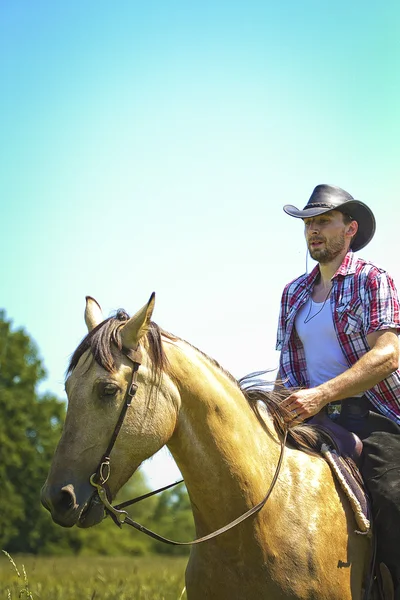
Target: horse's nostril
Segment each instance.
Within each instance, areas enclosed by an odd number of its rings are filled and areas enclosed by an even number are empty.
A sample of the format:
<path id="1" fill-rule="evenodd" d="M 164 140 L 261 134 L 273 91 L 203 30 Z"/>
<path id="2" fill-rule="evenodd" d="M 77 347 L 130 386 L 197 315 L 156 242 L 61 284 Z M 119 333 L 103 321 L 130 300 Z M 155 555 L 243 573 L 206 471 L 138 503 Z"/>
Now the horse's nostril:
<path id="1" fill-rule="evenodd" d="M 55 489 L 48 488 L 43 490 L 41 499 L 43 506 L 52 512 L 59 514 L 64 514 L 76 506 L 76 497 L 73 485 L 69 484 L 61 488 Z"/>
<path id="2" fill-rule="evenodd" d="M 76 505 L 76 498 L 73 486 L 71 485 L 67 485 L 62 488 L 56 503 L 59 510 L 64 510 L 66 511 L 72 508 Z"/>

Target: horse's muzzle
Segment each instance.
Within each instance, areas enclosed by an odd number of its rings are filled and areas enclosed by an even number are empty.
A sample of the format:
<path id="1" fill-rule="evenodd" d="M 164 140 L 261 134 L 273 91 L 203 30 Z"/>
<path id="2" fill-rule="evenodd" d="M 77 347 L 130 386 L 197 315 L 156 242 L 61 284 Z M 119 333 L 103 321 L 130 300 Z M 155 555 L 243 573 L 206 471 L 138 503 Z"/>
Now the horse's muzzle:
<path id="1" fill-rule="evenodd" d="M 82 527 L 89 527 L 101 521 L 104 515 L 104 511 L 103 507 L 94 502 L 92 498 L 93 494 L 93 490 L 88 487 L 86 497 L 81 503 L 77 499 L 77 495 L 74 486 L 70 484 L 59 487 L 45 484 L 41 493 L 41 499 L 42 505 L 50 512 L 54 522 L 64 527 L 71 527 L 75 525 Z"/>

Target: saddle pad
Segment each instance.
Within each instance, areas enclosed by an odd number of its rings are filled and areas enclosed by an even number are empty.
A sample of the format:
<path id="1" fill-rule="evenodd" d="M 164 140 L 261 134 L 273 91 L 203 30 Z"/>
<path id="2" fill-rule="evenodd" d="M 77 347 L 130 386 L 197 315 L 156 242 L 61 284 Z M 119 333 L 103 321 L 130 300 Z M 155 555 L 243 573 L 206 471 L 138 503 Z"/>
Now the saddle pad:
<path id="1" fill-rule="evenodd" d="M 323 456 L 328 463 L 335 477 L 348 498 L 354 514 L 359 529 L 358 533 L 366 535 L 371 532 L 369 501 L 362 483 L 362 478 L 355 464 L 351 460 L 351 464 L 334 450 L 326 444 L 322 444 L 321 448 L 321 452 Z"/>

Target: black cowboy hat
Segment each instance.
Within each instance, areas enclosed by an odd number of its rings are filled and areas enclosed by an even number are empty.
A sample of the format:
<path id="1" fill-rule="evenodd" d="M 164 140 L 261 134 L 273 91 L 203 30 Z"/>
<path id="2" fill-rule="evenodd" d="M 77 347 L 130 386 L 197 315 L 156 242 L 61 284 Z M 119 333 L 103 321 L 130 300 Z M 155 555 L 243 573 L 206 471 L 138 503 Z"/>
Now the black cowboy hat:
<path id="1" fill-rule="evenodd" d="M 315 187 L 311 196 L 303 210 L 298 209 L 292 205 L 284 205 L 283 210 L 291 216 L 302 219 L 316 216 L 332 210 L 337 210 L 349 216 L 358 223 L 358 230 L 352 241 L 351 247 L 353 251 L 359 250 L 367 245 L 371 240 L 375 232 L 376 225 L 375 218 L 371 210 L 362 202 L 354 199 L 349 193 L 337 186 L 333 186 L 325 184 L 322 184 Z"/>

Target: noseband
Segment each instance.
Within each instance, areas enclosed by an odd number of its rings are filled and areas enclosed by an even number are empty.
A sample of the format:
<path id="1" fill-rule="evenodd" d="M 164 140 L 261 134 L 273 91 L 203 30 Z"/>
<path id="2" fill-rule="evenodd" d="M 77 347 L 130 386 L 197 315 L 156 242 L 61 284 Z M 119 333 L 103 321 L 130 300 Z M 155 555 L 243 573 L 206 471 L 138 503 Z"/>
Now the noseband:
<path id="1" fill-rule="evenodd" d="M 126 392 L 123 405 L 108 446 L 100 461 L 96 471 L 90 478 L 91 485 L 96 488 L 98 496 L 105 508 L 106 515 L 110 515 L 113 521 L 120 527 L 125 523 L 155 539 L 171 545 L 186 546 L 200 543 L 211 539 L 231 529 L 261 510 L 267 501 L 277 481 L 283 460 L 287 434 L 287 428 L 281 443 L 281 450 L 276 470 L 268 491 L 263 500 L 233 521 L 212 533 L 189 542 L 177 542 L 164 537 L 148 529 L 142 525 L 132 520 L 127 512 L 121 509 L 126 507 L 183 482 L 183 480 L 174 483 L 134 499 L 115 506 L 111 505 L 112 497 L 107 483 L 110 476 L 110 455 L 114 446 L 128 410 L 138 389 L 137 374 L 142 361 L 142 354 L 139 345 L 134 350 L 123 348 L 122 352 L 133 364 L 131 380 Z"/>

